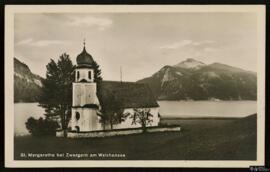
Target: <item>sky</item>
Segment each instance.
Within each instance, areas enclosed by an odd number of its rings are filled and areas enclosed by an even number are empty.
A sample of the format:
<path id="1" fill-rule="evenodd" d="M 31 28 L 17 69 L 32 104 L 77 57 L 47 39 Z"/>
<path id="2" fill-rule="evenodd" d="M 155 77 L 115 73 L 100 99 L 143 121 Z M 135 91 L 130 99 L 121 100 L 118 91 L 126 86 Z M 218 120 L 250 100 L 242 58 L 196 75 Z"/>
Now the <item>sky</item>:
<path id="1" fill-rule="evenodd" d="M 16 58 L 28 65 L 32 72 L 45 78 L 46 72 L 46 66 L 52 59 L 57 60 L 61 54 L 65 53 L 69 54 L 74 64 L 76 64 L 76 58 L 83 48 L 83 40 L 86 39 L 86 50 L 100 66 L 102 71 L 102 76 L 104 80 L 120 80 L 120 66 L 122 66 L 122 78 L 126 81 L 135 81 L 150 76 L 166 65 L 174 65 L 189 58 L 193 58 L 208 64 L 216 62 L 222 63 L 248 70 L 256 72 L 257 65 L 257 38 L 256 13 L 219 13 L 215 12 L 203 13 L 189 13 L 184 13 L 83 13 L 19 13 L 15 15 L 14 22 L 14 53 Z"/>

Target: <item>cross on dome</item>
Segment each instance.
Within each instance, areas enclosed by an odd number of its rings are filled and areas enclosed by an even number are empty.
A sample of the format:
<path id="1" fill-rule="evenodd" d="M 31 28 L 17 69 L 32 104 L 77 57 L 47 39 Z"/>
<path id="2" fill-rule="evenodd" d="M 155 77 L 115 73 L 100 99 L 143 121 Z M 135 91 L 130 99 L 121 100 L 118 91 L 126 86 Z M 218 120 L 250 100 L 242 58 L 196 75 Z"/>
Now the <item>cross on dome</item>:
<path id="1" fill-rule="evenodd" d="M 87 65 L 89 67 L 93 65 L 94 61 L 92 57 L 86 50 L 85 45 L 86 39 L 84 38 L 83 42 L 84 48 L 83 46 L 83 51 L 78 55 L 76 61 L 77 61 L 77 65 L 79 66 L 83 66 Z"/>

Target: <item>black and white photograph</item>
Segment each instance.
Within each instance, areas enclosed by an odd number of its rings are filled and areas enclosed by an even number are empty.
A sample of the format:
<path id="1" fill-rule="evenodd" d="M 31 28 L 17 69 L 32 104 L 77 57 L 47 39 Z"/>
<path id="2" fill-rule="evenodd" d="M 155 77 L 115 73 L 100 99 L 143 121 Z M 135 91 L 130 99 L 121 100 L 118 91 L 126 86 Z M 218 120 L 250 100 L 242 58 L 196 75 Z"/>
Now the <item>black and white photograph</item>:
<path id="1" fill-rule="evenodd" d="M 77 6 L 14 6 L 10 5 L 6 7 L 5 60 L 5 96 L 6 166 L 13 167 L 221 167 L 248 167 L 254 165 L 264 165 L 264 132 L 265 106 L 264 102 L 265 64 L 265 7 L 259 5 L 211 6 L 187 6 L 183 5 L 165 6 L 115 6 L 111 5 Z"/>

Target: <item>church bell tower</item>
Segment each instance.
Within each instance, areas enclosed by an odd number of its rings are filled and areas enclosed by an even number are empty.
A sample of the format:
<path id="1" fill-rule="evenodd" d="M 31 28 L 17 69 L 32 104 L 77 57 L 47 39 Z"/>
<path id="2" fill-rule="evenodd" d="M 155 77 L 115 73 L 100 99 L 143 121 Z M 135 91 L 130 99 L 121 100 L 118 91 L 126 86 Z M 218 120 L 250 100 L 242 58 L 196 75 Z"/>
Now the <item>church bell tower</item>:
<path id="1" fill-rule="evenodd" d="M 82 52 L 78 55 L 76 60 L 77 64 L 75 70 L 75 82 L 73 82 L 72 108 L 72 113 L 71 118 L 69 124 L 69 128 L 73 131 L 80 132 L 100 130 L 102 128 L 97 115 L 100 105 L 97 96 L 97 87 L 94 78 L 94 61 L 91 55 L 86 51 L 85 43 L 84 41 L 84 46 Z"/>

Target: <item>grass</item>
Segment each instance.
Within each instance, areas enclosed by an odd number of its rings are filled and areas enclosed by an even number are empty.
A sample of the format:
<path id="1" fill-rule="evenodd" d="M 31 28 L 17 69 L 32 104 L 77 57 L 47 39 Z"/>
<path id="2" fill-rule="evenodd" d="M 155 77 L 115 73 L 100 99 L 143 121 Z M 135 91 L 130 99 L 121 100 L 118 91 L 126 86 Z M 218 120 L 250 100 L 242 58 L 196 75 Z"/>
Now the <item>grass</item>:
<path id="1" fill-rule="evenodd" d="M 119 160 L 123 159 L 130 160 L 256 160 L 256 115 L 252 115 L 245 118 L 239 119 L 178 119 L 164 119 L 160 122 L 164 125 L 173 124 L 179 124 L 182 128 L 181 132 L 171 132 L 151 133 L 123 136 L 119 136 L 103 138 L 70 139 L 50 137 L 40 138 L 36 138 L 29 136 L 19 137 L 15 137 L 14 144 L 14 155 L 16 160 L 36 159 L 38 158 L 21 157 L 20 153 L 35 153 L 39 154 L 44 153 L 71 153 L 82 154 L 115 153 L 125 154 L 125 157 L 116 158 L 108 157 L 93 157 L 69 158 L 71 157 L 41 158 L 46 160 L 53 159 L 68 159 L 93 160 L 114 159 Z"/>

